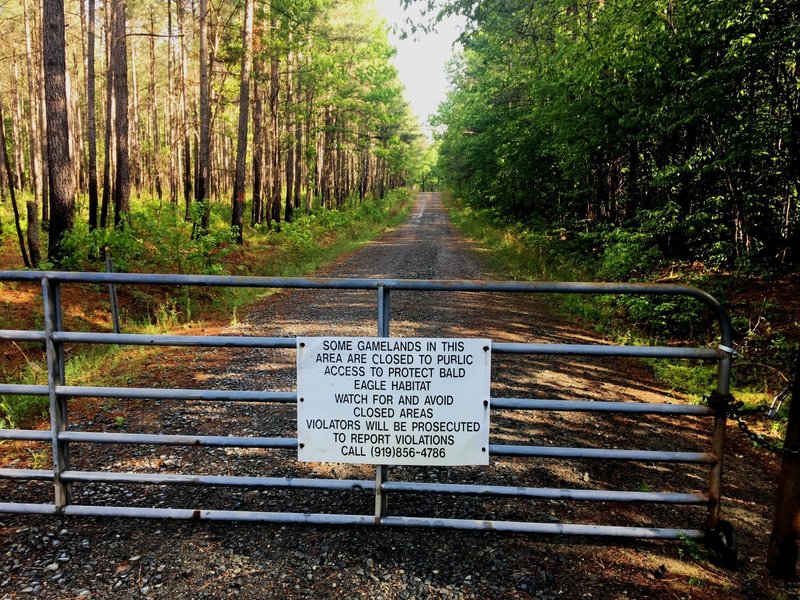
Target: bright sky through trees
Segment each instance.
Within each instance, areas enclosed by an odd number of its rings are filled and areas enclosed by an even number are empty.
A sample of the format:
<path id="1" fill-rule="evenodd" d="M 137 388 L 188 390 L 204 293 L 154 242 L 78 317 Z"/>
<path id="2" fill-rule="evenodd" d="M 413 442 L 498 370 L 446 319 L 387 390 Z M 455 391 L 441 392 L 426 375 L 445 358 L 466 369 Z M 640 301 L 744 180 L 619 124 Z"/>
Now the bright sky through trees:
<path id="1" fill-rule="evenodd" d="M 379 11 L 385 18 L 390 27 L 389 38 L 390 42 L 398 51 L 393 61 L 399 72 L 399 76 L 406 88 L 406 96 L 425 131 L 430 137 L 430 128 L 427 124 L 428 118 L 435 113 L 440 102 L 445 99 L 448 87 L 446 72 L 446 66 L 454 51 L 461 48 L 456 41 L 463 28 L 463 19 L 454 17 L 447 18 L 437 25 L 436 32 L 427 34 L 418 31 L 401 40 L 401 33 L 404 27 L 408 32 L 405 20 L 410 17 L 415 23 L 426 22 L 429 18 L 419 14 L 426 3 L 416 2 L 404 12 L 398 0 L 375 0 Z"/>

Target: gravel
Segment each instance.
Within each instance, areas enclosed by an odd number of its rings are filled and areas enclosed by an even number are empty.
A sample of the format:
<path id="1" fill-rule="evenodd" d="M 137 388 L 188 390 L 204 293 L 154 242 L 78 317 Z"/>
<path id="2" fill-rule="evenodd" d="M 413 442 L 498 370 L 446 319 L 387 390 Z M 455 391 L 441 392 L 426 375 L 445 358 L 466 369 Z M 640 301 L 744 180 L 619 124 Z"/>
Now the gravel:
<path id="1" fill-rule="evenodd" d="M 754 597 L 774 586 L 688 557 L 691 544 L 674 542 L 602 541 L 580 538 L 551 538 L 492 532 L 96 518 L 73 518 L 0 515 L 0 598 L 320 598 L 569 598 Z M 494 340 L 586 343 L 595 340 L 585 330 L 551 313 L 545 301 L 500 294 L 399 292 L 392 294 L 392 336 L 488 337 Z M 420 194 L 409 221 L 319 273 L 328 277 L 486 278 L 478 253 L 454 231 L 436 194 Z M 705 468 L 564 461 L 493 459 L 489 467 L 435 468 L 391 467 L 393 479 L 601 489 L 689 491 L 705 489 Z M 75 444 L 71 449 L 72 467 L 84 470 L 374 479 L 374 467 L 296 462 L 294 451 L 171 447 L 103 447 Z M 571 446 L 579 445 L 699 451 L 708 449 L 707 421 L 561 414 L 523 414 L 500 410 L 492 415 L 493 442 Z M 644 367 L 635 361 L 496 356 L 493 361 L 493 396 L 663 401 L 663 394 Z M 271 436 L 295 436 L 295 408 L 285 405 L 159 401 L 121 401 L 111 409 L 100 400 L 90 418 L 73 422 L 71 428 L 99 431 L 120 429 L 115 415 L 123 414 L 125 432 Z M 87 483 L 74 486 L 74 502 L 84 504 L 242 510 L 372 514 L 375 499 L 371 493 L 145 486 Z M 410 495 L 390 496 L 389 514 L 398 515 L 657 526 L 702 527 L 704 509 L 492 499 Z M 279 350 L 174 349 L 156 356 L 135 385 L 288 390 L 295 387 L 294 352 Z M 329 334 L 366 336 L 376 334 L 375 292 L 315 290 L 278 293 L 258 303 L 229 333 L 284 336 Z M 733 466 L 737 497 L 732 506 L 749 557 L 763 551 L 766 519 L 759 511 L 774 463 L 760 456 L 758 463 Z M 49 484 L 29 482 L 0 483 L 3 498 L 20 502 L 48 502 L 51 492 Z"/>

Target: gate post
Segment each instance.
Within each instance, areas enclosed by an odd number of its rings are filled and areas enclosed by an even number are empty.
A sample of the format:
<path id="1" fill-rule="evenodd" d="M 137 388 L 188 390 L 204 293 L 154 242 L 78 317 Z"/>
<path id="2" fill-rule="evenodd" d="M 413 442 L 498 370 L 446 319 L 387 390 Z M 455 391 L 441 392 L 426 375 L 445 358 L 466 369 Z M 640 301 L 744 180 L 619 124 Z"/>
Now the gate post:
<path id="1" fill-rule="evenodd" d="M 726 345 L 719 350 L 724 353 L 719 362 L 717 378 L 717 387 L 715 393 L 718 399 L 714 406 L 715 413 L 712 431 L 712 452 L 716 458 L 716 462 L 712 466 L 709 478 L 708 494 L 709 498 L 709 505 L 706 523 L 706 531 L 713 531 L 717 529 L 719 520 L 722 475 L 727 423 L 727 416 L 729 405 L 730 379 L 732 352 L 728 345 L 730 342 L 723 340 Z"/>
<path id="2" fill-rule="evenodd" d="M 61 306 L 60 284 L 45 277 L 42 280 L 42 294 L 44 309 L 45 341 L 48 376 L 49 406 L 52 446 L 52 458 L 54 477 L 55 508 L 59 512 L 71 502 L 71 485 L 61 479 L 61 474 L 69 468 L 68 444 L 59 440 L 59 432 L 67 430 L 68 418 L 68 409 L 67 398 L 57 394 L 56 387 L 65 385 L 65 364 L 63 343 L 53 341 L 53 332 L 64 330 Z"/>
<path id="3" fill-rule="evenodd" d="M 388 337 L 390 327 L 390 291 L 382 284 L 377 287 L 377 305 L 378 337 Z M 382 489 L 382 484 L 387 480 L 388 474 L 388 470 L 386 465 L 377 465 L 375 479 L 375 523 L 379 526 L 383 516 L 387 513 L 388 498 Z"/>
<path id="4" fill-rule="evenodd" d="M 793 579 L 796 575 L 796 567 L 798 556 L 798 518 L 800 518 L 800 456 L 793 454 L 783 454 L 772 530 L 768 549 L 767 566 L 772 575 L 786 579 Z M 798 346 L 784 448 L 794 452 L 800 450 L 800 346 Z"/>

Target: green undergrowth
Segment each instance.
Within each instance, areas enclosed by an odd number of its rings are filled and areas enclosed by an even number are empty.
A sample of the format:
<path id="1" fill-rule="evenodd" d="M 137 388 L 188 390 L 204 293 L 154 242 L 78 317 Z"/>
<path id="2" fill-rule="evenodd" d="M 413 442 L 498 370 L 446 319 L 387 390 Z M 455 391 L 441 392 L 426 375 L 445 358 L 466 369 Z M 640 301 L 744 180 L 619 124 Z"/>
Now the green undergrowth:
<path id="1" fill-rule="evenodd" d="M 691 285 L 707 292 L 722 302 L 734 325 L 737 355 L 734 361 L 732 388 L 735 397 L 749 406 L 768 406 L 772 397 L 786 387 L 792 373 L 798 330 L 798 314 L 788 316 L 781 301 L 752 301 L 751 297 L 763 298 L 754 289 L 772 289 L 768 283 L 782 274 L 759 272 L 742 264 L 736 269 L 709 268 L 705 265 L 671 263 L 658 253 L 646 235 L 628 231 L 571 232 L 505 222 L 491 210 L 477 210 L 448 199 L 451 218 L 466 236 L 479 242 L 486 251 L 487 262 L 495 277 L 502 279 L 552 281 L 596 281 L 655 282 Z M 619 343 L 647 345 L 679 345 L 714 346 L 719 343 L 719 328 L 714 317 L 702 303 L 691 298 L 672 296 L 628 296 L 567 294 L 551 299 L 565 312 L 576 316 L 599 333 Z M 647 359 L 643 360 L 667 388 L 700 401 L 716 387 L 716 365 L 700 361 Z"/>
<path id="2" fill-rule="evenodd" d="M 237 245 L 228 225 L 230 210 L 215 206 L 207 235 L 191 235 L 197 223 L 186 222 L 176 206 L 154 202 L 138 203 L 123 230 L 90 231 L 80 222 L 66 243 L 71 255 L 63 266 L 74 270 L 103 271 L 102 248 L 109 248 L 116 272 L 177 273 L 252 276 L 299 277 L 308 275 L 340 256 L 356 249 L 385 229 L 399 224 L 408 214 L 413 196 L 408 189 L 394 189 L 383 200 L 367 199 L 346 210 L 316 210 L 309 214 L 296 212 L 293 222 L 245 228 L 245 245 Z M 235 323 L 251 303 L 272 292 L 254 288 L 216 288 L 185 286 L 174 288 L 119 286 L 121 302 L 121 330 L 126 333 L 173 333 L 200 325 L 209 317 Z M 66 380 L 71 385 L 101 385 L 124 386 L 135 376 L 135 364 L 151 349 L 98 345 L 68 351 Z M 0 429 L 33 426 L 47 418 L 49 400 L 45 397 L 0 395 Z M 0 375 L 0 383 L 47 385 L 47 374 L 43 359 L 29 358 L 33 352 L 25 355 L 25 365 L 16 372 Z M 72 327 L 88 330 L 92 325 L 80 322 Z M 88 286 L 97 293 L 104 294 L 104 286 Z"/>

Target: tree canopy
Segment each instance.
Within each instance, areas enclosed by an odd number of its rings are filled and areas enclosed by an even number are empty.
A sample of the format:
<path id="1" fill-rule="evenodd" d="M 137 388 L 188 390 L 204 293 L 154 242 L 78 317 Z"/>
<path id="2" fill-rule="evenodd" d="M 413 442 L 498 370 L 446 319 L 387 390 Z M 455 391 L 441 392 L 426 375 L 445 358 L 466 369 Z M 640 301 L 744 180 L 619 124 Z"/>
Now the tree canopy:
<path id="1" fill-rule="evenodd" d="M 720 265 L 740 261 L 797 260 L 800 256 L 800 213 L 797 206 L 800 168 L 800 88 L 798 80 L 800 5 L 796 0 L 698 0 L 690 2 L 651 0 L 549 0 L 534 3 L 515 0 L 455 0 L 437 5 L 433 15 L 460 12 L 468 17 L 469 29 L 463 37 L 464 53 L 452 66 L 453 89 L 436 118 L 441 137 L 440 166 L 447 183 L 469 204 L 496 210 L 499 214 L 551 228 L 589 231 L 608 236 L 627 229 L 643 237 L 643 246 L 674 258 L 692 258 Z"/>

